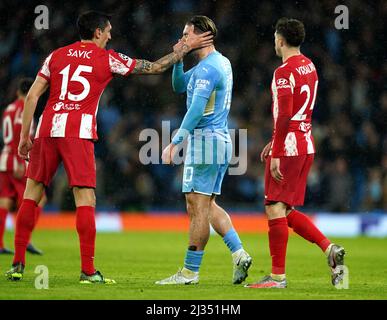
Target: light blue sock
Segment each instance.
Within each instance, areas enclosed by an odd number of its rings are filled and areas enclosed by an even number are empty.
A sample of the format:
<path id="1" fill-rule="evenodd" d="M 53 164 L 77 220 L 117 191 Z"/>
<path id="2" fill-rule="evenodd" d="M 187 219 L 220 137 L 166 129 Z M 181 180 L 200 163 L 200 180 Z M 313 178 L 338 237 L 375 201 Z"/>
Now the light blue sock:
<path id="1" fill-rule="evenodd" d="M 205 251 L 193 251 L 188 249 L 186 253 L 186 255 L 184 265 L 185 268 L 195 272 L 198 272 L 201 264 L 204 252 Z"/>
<path id="2" fill-rule="evenodd" d="M 233 253 L 242 248 L 242 244 L 240 239 L 237 233 L 234 228 L 231 228 L 225 235 L 223 238 L 223 240 L 232 253 Z"/>

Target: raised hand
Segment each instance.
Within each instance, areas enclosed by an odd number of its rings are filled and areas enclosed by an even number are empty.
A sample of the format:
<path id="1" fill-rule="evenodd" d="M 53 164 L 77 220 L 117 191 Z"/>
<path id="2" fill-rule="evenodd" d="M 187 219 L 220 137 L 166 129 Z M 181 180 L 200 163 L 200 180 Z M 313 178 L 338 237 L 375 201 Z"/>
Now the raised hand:
<path id="1" fill-rule="evenodd" d="M 209 46 L 213 44 L 213 36 L 211 33 L 211 31 L 207 31 L 207 32 L 200 34 L 191 33 L 185 38 L 185 42 L 182 46 L 186 45 L 190 51 L 192 50 Z"/>

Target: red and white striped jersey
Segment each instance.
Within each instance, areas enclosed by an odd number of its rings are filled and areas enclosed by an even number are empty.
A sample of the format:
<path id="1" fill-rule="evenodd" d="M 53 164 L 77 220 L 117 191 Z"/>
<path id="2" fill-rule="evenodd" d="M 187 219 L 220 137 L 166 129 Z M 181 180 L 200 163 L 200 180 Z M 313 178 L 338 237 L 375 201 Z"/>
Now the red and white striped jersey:
<path id="1" fill-rule="evenodd" d="M 50 92 L 48 100 L 37 127 L 35 138 L 46 137 L 66 137 L 98 140 L 96 117 L 100 98 L 105 88 L 115 74 L 126 76 L 134 69 L 136 61 L 121 53 L 100 48 L 94 42 L 83 42 L 79 41 L 53 51 L 46 59 L 38 75 L 50 82 Z"/>
<path id="2" fill-rule="evenodd" d="M 25 161 L 18 156 L 18 147 L 20 139 L 21 128 L 22 124 L 22 114 L 24 107 L 24 100 L 18 99 L 6 107 L 3 113 L 2 118 L 2 127 L 3 143 L 4 145 L 0 155 L 0 172 L 13 172 L 16 168 L 17 164 L 25 164 Z"/>
<path id="3" fill-rule="evenodd" d="M 311 60 L 301 54 L 289 58 L 279 67 L 275 70 L 271 86 L 272 96 L 272 109 L 274 124 L 272 143 L 272 157 L 303 155 L 315 153 L 314 141 L 311 133 L 312 127 L 312 114 L 316 99 L 318 83 L 318 78 L 315 66 Z"/>

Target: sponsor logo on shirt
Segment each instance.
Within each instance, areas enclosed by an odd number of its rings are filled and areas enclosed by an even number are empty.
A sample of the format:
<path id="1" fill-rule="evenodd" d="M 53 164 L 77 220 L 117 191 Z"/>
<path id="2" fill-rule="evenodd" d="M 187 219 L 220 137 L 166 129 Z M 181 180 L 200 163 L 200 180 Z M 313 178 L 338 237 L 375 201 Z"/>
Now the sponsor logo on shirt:
<path id="1" fill-rule="evenodd" d="M 197 79 L 195 83 L 195 88 L 198 89 L 207 89 L 207 86 L 210 85 L 210 81 L 205 79 Z"/>
<path id="2" fill-rule="evenodd" d="M 277 85 L 277 89 L 291 88 L 291 87 L 287 79 L 283 78 L 281 78 L 276 81 Z"/>
<path id="3" fill-rule="evenodd" d="M 277 80 L 277 84 L 280 85 L 284 85 L 288 83 L 288 80 L 284 78 L 281 78 Z"/>
<path id="4" fill-rule="evenodd" d="M 58 102 L 53 106 L 53 110 L 56 111 L 64 110 L 69 111 L 76 110 L 80 110 L 80 104 L 68 103 L 64 104 L 63 102 Z"/>

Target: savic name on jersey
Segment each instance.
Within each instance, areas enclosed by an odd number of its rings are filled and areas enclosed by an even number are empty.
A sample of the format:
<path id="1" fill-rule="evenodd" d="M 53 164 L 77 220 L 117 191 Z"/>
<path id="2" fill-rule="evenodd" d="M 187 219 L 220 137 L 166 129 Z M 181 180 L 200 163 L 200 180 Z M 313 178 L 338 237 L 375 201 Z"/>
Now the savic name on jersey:
<path id="1" fill-rule="evenodd" d="M 126 76 L 131 73 L 136 64 L 135 60 L 113 50 L 107 50 L 98 47 L 93 43 L 85 43 L 78 41 L 68 46 L 57 49 L 47 57 L 38 75 L 49 81 L 50 89 L 50 95 L 37 127 L 35 138 L 46 137 L 66 137 L 97 140 L 96 116 L 98 111 L 98 104 L 103 91 L 115 74 Z"/>

